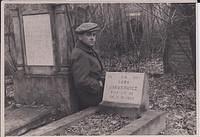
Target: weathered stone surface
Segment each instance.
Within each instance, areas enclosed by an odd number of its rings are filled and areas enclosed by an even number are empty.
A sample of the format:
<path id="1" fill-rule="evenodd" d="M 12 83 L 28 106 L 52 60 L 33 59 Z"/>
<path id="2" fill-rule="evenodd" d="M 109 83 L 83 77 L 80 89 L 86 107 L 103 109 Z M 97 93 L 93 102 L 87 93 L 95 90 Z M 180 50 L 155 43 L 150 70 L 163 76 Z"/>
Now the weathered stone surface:
<path id="1" fill-rule="evenodd" d="M 166 122 L 165 116 L 166 118 L 166 113 L 164 112 L 151 111 L 153 110 L 149 111 L 148 111 L 143 114 L 142 117 L 134 121 L 128 125 L 121 129 L 113 133 L 112 135 L 153 135 L 160 134 L 158 133 L 165 129 L 166 124 L 165 120 Z"/>
<path id="2" fill-rule="evenodd" d="M 45 106 L 39 107 L 32 107 L 28 106 L 30 107 L 23 107 L 11 109 L 7 109 L 5 112 L 5 134 L 8 135 L 14 135 L 16 136 L 21 135 L 29 130 L 33 128 L 35 128 L 39 126 L 44 124 L 48 117 L 49 116 L 52 114 L 50 113 L 54 110 L 50 107 L 43 107 Z"/>
<path id="3" fill-rule="evenodd" d="M 49 76 L 41 75 L 37 76 L 33 75 L 25 75 L 23 71 L 21 72 L 18 71 L 14 77 L 15 90 L 15 94 L 14 97 L 17 103 L 22 104 L 30 105 L 33 104 L 42 104 L 47 106 L 51 106 L 58 109 L 58 108 L 67 114 L 71 114 L 77 111 L 77 104 L 75 95 L 71 86 L 71 82 L 69 74 L 63 75 Z"/>
<path id="4" fill-rule="evenodd" d="M 172 71 L 178 73 L 188 74 L 192 74 L 193 73 L 192 69 L 192 65 L 189 58 L 192 58 L 192 56 L 190 44 L 189 36 L 181 34 L 176 39 L 172 38 L 169 40 L 170 46 L 169 44 L 168 57 L 168 63 L 171 70 Z M 186 53 L 184 52 L 187 51 Z"/>
<path id="5" fill-rule="evenodd" d="M 143 85 L 144 77 L 144 73 L 138 73 L 120 72 L 107 72 L 106 75 L 105 85 L 104 90 L 103 101 L 120 103 L 139 104 L 141 104 L 142 96 Z"/>
<path id="6" fill-rule="evenodd" d="M 17 51 L 16 60 L 17 71 L 14 76 L 15 92 L 14 98 L 17 103 L 22 104 L 28 105 L 35 104 L 43 105 L 52 106 L 60 109 L 68 114 L 72 114 L 78 110 L 77 105 L 77 101 L 72 88 L 71 78 L 69 70 L 70 66 L 69 61 L 69 56 L 71 51 L 73 40 L 71 34 L 70 24 L 66 15 L 66 5 L 60 5 L 54 6 L 46 4 L 29 4 L 22 6 L 15 6 L 12 8 L 19 8 L 19 10 L 13 10 L 13 20 L 14 30 L 15 48 L 11 48 L 11 52 Z"/>
<path id="7" fill-rule="evenodd" d="M 27 65 L 54 65 L 53 49 L 52 45 L 53 41 L 52 40 L 52 36 L 50 20 L 50 15 L 48 14 L 41 14 L 39 15 L 31 15 L 23 16 L 24 30 L 26 47 Z"/>
<path id="8" fill-rule="evenodd" d="M 100 105 L 100 109 L 103 111 L 114 113 L 118 113 L 120 114 L 134 119 L 138 117 L 142 114 L 140 113 L 149 109 L 149 97 L 148 92 L 149 86 L 147 77 L 144 73 L 140 73 L 120 72 L 109 72 L 107 73 L 106 74 L 106 78 L 104 90 L 103 100 Z"/>
<path id="9" fill-rule="evenodd" d="M 63 130 L 64 126 L 70 125 L 71 124 L 85 117 L 93 114 L 98 111 L 98 107 L 91 107 L 89 108 L 84 110 L 76 113 L 72 115 L 68 116 L 56 121 L 39 128 L 33 130 L 23 135 L 28 136 L 36 136 L 49 135 L 47 136 L 51 135 L 55 135 L 57 133 L 61 132 Z"/>
<path id="10" fill-rule="evenodd" d="M 151 110 L 147 111 L 148 112 L 143 113 L 142 117 L 141 117 L 136 120 L 132 120 L 132 122 L 126 126 L 113 133 L 112 135 L 155 135 L 162 131 L 165 127 L 166 123 L 165 124 L 165 119 L 166 113 L 164 112 L 159 112 Z M 81 120 L 90 115 L 92 115 L 99 111 L 99 108 L 97 107 L 92 107 L 71 115 L 56 121 L 42 127 L 40 127 L 29 132 L 23 135 L 27 136 L 31 136 L 54 135 L 64 132 L 65 128 Z"/>
<path id="11" fill-rule="evenodd" d="M 107 113 L 110 113 L 119 114 L 123 117 L 127 117 L 133 120 L 138 118 L 141 117 L 142 112 L 146 111 L 145 110 L 144 107 L 142 108 L 138 105 L 123 104 L 117 103 L 104 102 L 104 103 L 99 105 L 100 111 Z"/>

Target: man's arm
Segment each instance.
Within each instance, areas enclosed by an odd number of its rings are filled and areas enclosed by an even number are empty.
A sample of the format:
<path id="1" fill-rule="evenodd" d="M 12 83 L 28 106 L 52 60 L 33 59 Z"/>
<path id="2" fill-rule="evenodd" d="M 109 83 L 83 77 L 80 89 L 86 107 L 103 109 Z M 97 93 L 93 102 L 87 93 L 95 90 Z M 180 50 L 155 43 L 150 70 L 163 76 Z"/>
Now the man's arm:
<path id="1" fill-rule="evenodd" d="M 90 71 L 90 67 L 89 60 L 83 55 L 78 55 L 73 59 L 72 64 L 72 72 L 74 80 L 75 86 L 81 88 L 87 89 L 87 91 L 91 93 L 95 93 L 95 94 L 101 91 L 101 84 L 104 85 L 101 82 L 94 78 L 89 75 Z"/>

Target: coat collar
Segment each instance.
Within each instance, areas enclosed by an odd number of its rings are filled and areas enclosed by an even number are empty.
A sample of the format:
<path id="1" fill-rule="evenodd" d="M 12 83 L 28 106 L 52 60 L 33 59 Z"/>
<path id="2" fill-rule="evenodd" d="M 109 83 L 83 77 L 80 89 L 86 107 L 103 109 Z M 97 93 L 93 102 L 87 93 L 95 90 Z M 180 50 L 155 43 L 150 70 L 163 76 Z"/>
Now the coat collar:
<path id="1" fill-rule="evenodd" d="M 102 71 L 103 69 L 103 65 L 101 61 L 99 56 L 98 55 L 95 51 L 95 50 L 90 47 L 82 42 L 80 41 L 78 41 L 76 47 L 77 48 L 78 48 L 90 54 L 90 55 L 94 55 L 92 56 L 96 57 L 100 64 L 101 68 Z"/>
<path id="2" fill-rule="evenodd" d="M 87 45 L 80 41 L 78 41 L 76 47 L 81 49 L 86 52 L 91 54 L 92 52 L 93 54 L 93 49 Z"/>

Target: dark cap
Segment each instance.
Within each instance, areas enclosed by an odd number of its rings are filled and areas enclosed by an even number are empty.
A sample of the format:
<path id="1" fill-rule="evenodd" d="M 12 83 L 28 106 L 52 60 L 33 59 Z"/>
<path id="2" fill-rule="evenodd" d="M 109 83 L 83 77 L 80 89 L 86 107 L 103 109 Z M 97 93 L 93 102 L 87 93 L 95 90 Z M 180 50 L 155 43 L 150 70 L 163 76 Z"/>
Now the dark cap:
<path id="1" fill-rule="evenodd" d="M 79 34 L 81 34 L 87 32 L 97 31 L 100 30 L 100 29 L 96 23 L 88 22 L 87 23 L 83 23 L 75 29 L 75 32 Z"/>

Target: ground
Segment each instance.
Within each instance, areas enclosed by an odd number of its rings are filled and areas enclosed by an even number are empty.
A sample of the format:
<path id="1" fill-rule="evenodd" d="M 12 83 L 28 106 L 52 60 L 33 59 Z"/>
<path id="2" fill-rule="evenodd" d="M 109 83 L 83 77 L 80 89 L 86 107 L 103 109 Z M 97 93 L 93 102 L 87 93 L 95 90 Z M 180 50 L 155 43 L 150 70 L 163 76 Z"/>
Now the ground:
<path id="1" fill-rule="evenodd" d="M 167 121 L 167 125 L 166 130 L 165 130 L 160 134 L 169 135 L 192 135 L 196 134 L 196 92 L 192 86 L 192 77 L 185 75 L 178 75 L 166 74 L 158 78 L 152 77 L 149 79 L 150 85 L 150 108 L 156 110 L 162 110 L 168 112 Z"/>
<path id="2" fill-rule="evenodd" d="M 170 73 L 166 74 L 163 73 L 163 62 L 159 59 L 154 59 L 142 62 L 136 66 L 132 64 L 125 62 L 129 59 L 120 60 L 104 61 L 105 65 L 107 71 L 116 71 L 147 72 L 149 77 L 149 81 L 150 89 L 149 93 L 150 95 L 150 109 L 156 110 L 160 110 L 168 112 L 166 127 L 166 129 L 159 134 L 167 135 L 192 135 L 196 134 L 196 97 L 195 84 L 193 75 L 185 74 L 174 74 Z M 6 107 L 10 107 L 16 105 L 13 99 L 14 92 L 14 88 L 12 82 L 12 77 L 7 77 L 7 83 L 10 83 L 6 87 Z"/>
<path id="3" fill-rule="evenodd" d="M 133 65 L 127 57 L 121 58 L 113 58 L 110 60 L 105 60 L 106 67 L 107 71 L 114 71 L 137 72 L 145 72 L 149 75 L 149 80 L 150 92 L 149 90 L 150 98 L 150 109 L 156 110 L 160 110 L 168 112 L 167 121 L 167 126 L 165 130 L 159 134 L 167 135 L 192 135 L 196 134 L 196 100 L 195 79 L 192 74 L 176 74 L 170 73 L 164 74 L 163 65 L 162 59 L 156 58 L 145 60 Z"/>

